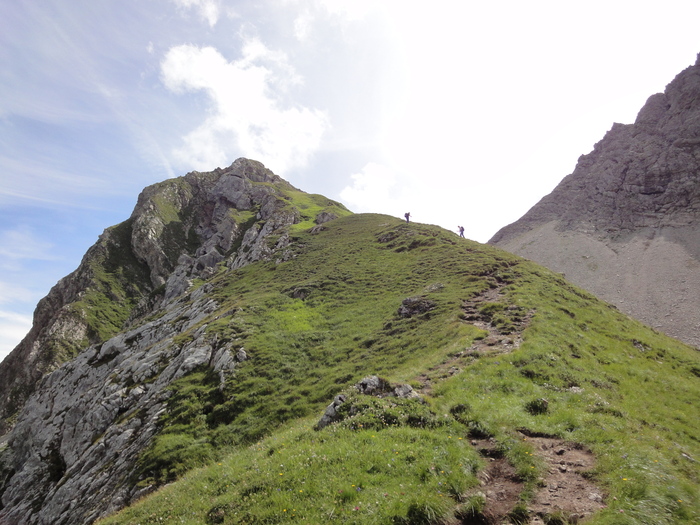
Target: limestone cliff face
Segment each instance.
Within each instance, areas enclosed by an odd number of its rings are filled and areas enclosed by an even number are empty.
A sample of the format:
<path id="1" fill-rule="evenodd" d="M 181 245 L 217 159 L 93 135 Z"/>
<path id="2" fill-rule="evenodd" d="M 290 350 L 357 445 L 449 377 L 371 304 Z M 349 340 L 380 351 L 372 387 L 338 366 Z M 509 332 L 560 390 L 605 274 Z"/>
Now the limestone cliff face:
<path id="1" fill-rule="evenodd" d="M 169 396 L 167 385 L 202 364 L 224 374 L 234 370 L 236 362 L 230 343 L 221 345 L 207 337 L 203 329 L 189 344 L 179 344 L 173 340 L 177 334 L 192 327 L 214 310 L 216 303 L 205 297 L 206 287 L 201 287 L 196 294 L 188 295 L 172 303 L 163 317 L 110 339 L 105 343 L 88 347 L 75 358 L 45 377 L 25 405 L 9 438 L 9 448 L 3 456 L 4 483 L 0 511 L 0 524 L 84 524 L 121 507 L 140 494 L 134 473 L 138 453 L 145 449 L 157 430 L 157 423 Z"/>
<path id="2" fill-rule="evenodd" d="M 690 344 L 700 347 L 700 179 L 700 54 L 698 62 L 681 73 L 667 86 L 665 92 L 651 96 L 632 125 L 615 124 L 590 154 L 581 156 L 573 173 L 564 178 L 554 191 L 545 197 L 519 220 L 500 231 L 488 242 L 566 274 L 567 278 L 617 306 L 627 313 Z"/>
<path id="3" fill-rule="evenodd" d="M 8 449 L 0 442 L 0 524 L 88 523 L 138 496 L 134 471 L 136 458 L 157 431 L 156 422 L 169 395 L 168 384 L 197 367 L 207 366 L 224 378 L 246 354 L 206 335 L 204 327 L 182 341 L 175 337 L 200 323 L 216 309 L 217 303 L 207 296 L 208 286 L 202 283 L 222 267 L 238 268 L 260 260 L 286 260 L 291 258 L 289 227 L 300 222 L 319 223 L 350 212 L 337 203 L 318 196 L 313 216 L 292 201 L 300 195 L 311 198 L 253 160 L 239 159 L 228 168 L 205 173 L 194 172 L 144 189 L 129 220 L 106 230 L 86 254 L 77 270 L 60 281 L 36 308 L 33 328 L 23 342 L 0 364 L 0 437 L 14 426 L 7 438 Z"/>
<path id="4" fill-rule="evenodd" d="M 135 258 L 128 246 L 129 224 L 125 223 L 105 231 L 85 255 L 80 265 L 74 272 L 60 280 L 38 304 L 35 310 L 31 330 L 15 349 L 0 363 L 0 435 L 5 434 L 12 425 L 12 421 L 42 376 L 79 353 L 82 348 L 104 340 L 105 336 L 115 334 L 126 321 L 135 302 L 146 296 L 153 289 L 147 279 L 147 267 Z M 87 314 L 87 308 L 98 303 L 107 306 L 104 302 L 114 300 L 114 306 L 106 308 L 105 315 L 98 319 Z M 117 274 L 115 259 L 122 259 Z"/>

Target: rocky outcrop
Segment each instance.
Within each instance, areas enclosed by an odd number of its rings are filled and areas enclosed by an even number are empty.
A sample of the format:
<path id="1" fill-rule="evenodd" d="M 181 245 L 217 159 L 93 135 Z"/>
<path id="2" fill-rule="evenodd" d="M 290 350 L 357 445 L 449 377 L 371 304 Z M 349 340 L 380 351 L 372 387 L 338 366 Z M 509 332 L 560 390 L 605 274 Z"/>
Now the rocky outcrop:
<path id="1" fill-rule="evenodd" d="M 488 243 L 526 257 L 564 274 L 567 278 L 650 325 L 695 346 L 700 346 L 700 184 L 700 54 L 698 62 L 681 73 L 667 86 L 665 92 L 651 96 L 632 125 L 615 124 L 590 153 L 581 157 L 573 173 L 564 178 L 560 184 L 520 219 L 499 231 Z"/>
<path id="2" fill-rule="evenodd" d="M 228 168 L 205 173 L 194 172 L 144 189 L 129 220 L 105 231 L 72 274 L 60 281 L 36 309 L 32 331 L 0 366 L 0 412 L 5 430 L 15 425 L 6 440 L 9 447 L 0 450 L 0 524 L 84 524 L 117 509 L 149 490 L 138 487 L 137 460 L 159 429 L 157 424 L 173 391 L 168 388 L 177 379 L 204 366 L 219 376 L 221 389 L 238 363 L 250 358 L 235 338 L 222 341 L 206 332 L 208 323 L 232 312 L 219 312 L 207 280 L 224 267 L 235 269 L 260 260 L 284 261 L 292 257 L 290 227 L 305 220 L 311 226 L 350 212 L 341 205 L 317 195 L 315 201 L 255 161 L 240 158 Z M 321 203 L 310 208 L 309 201 Z"/>
<path id="3" fill-rule="evenodd" d="M 191 172 L 184 176 L 147 187 L 140 195 L 131 217 L 120 225 L 107 229 L 84 257 L 78 269 L 60 281 L 37 306 L 32 329 L 26 337 L 0 365 L 0 436 L 8 431 L 15 416 L 42 377 L 76 355 L 88 345 L 100 343 L 149 314 L 163 302 L 171 301 L 187 291 L 195 278 L 208 278 L 221 262 L 234 269 L 275 256 L 283 261 L 292 255 L 283 251 L 289 244 L 288 227 L 302 220 L 302 210 L 290 203 L 290 195 L 301 192 L 256 161 L 241 158 L 225 169 L 218 168 L 211 172 Z M 346 211 L 340 204 L 326 199 L 327 207 L 308 220 L 317 224 Z"/>
<path id="4" fill-rule="evenodd" d="M 400 317 L 409 318 L 418 315 L 424 314 L 436 307 L 436 303 L 430 299 L 420 296 L 415 297 L 410 297 L 403 300 L 402 303 L 397 312 Z"/>
<path id="5" fill-rule="evenodd" d="M 98 517 L 121 507 L 143 493 L 136 485 L 135 467 L 137 458 L 158 430 L 158 421 L 172 392 L 166 388 L 174 381 L 200 366 L 208 366 L 223 375 L 231 373 L 240 360 L 233 342 L 222 344 L 206 334 L 206 324 L 201 323 L 216 310 L 217 304 L 206 296 L 206 287 L 175 301 L 161 318 L 120 334 L 104 343 L 87 348 L 74 359 L 44 378 L 34 395 L 29 398 L 9 439 L 12 473 L 2 494 L 1 524 L 69 524 L 89 523 Z M 177 335 L 201 324 L 188 343 L 183 344 L 173 340 Z"/>
<path id="6" fill-rule="evenodd" d="M 147 296 L 152 289 L 147 279 L 147 268 L 133 256 L 128 248 L 129 221 L 104 231 L 95 245 L 88 250 L 79 266 L 74 272 L 60 280 L 38 304 L 34 313 L 32 328 L 22 341 L 0 364 L 0 435 L 4 435 L 11 426 L 11 422 L 42 377 L 76 355 L 86 346 L 103 341 L 106 336 L 115 334 L 127 320 L 135 303 Z M 105 306 L 109 311 L 102 315 L 97 314 Z M 92 316 L 87 312 L 92 307 Z"/>
<path id="7" fill-rule="evenodd" d="M 420 395 L 408 384 L 401 384 L 393 385 L 388 381 L 378 376 L 374 375 L 365 377 L 352 388 L 358 393 L 367 396 L 374 396 L 378 398 L 393 397 L 401 399 L 421 399 Z M 333 423 L 339 421 L 342 417 L 338 409 L 348 400 L 347 394 L 338 394 L 327 407 L 323 415 L 315 426 L 315 430 L 320 430 Z M 351 409 L 348 413 L 353 416 L 356 412 Z"/>

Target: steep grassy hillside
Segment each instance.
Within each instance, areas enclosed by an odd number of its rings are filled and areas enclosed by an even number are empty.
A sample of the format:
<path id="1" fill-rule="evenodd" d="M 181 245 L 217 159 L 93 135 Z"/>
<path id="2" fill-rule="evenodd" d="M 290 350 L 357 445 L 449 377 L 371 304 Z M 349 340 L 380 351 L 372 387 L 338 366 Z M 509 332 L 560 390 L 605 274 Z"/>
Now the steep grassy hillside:
<path id="1" fill-rule="evenodd" d="M 221 307 L 178 339 L 182 345 L 201 330 L 241 346 L 247 358 L 225 384 L 208 370 L 199 370 L 177 381 L 157 437 L 141 457 L 138 480 L 143 486 L 173 482 L 100 524 L 209 523 L 493 523 L 507 518 L 513 523 L 572 523 L 584 518 L 595 524 L 663 524 L 700 522 L 700 422 L 700 356 L 695 351 L 640 324 L 541 267 L 497 249 L 465 240 L 437 227 L 402 222 L 391 217 L 367 214 L 341 218 L 325 224 L 321 231 L 294 231 L 291 247 L 296 255 L 285 262 L 256 263 L 235 271 L 221 268 L 211 280 L 199 282 Z M 394 384 L 410 384 L 420 399 L 361 395 L 352 385 L 373 373 Z M 336 422 L 318 431 L 313 428 L 328 404 L 341 392 L 347 395 Z M 581 487 L 564 503 L 566 483 Z M 569 454 L 580 453 L 580 461 L 551 461 Z"/>

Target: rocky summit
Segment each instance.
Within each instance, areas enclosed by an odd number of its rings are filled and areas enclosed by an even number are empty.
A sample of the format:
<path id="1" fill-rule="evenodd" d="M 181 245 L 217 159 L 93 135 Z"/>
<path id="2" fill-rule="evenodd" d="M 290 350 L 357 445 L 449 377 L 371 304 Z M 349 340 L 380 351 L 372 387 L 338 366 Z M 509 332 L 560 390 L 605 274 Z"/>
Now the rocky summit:
<path id="1" fill-rule="evenodd" d="M 140 195 L 132 215 L 127 221 L 105 230 L 95 245 L 88 250 L 77 270 L 61 280 L 37 306 L 31 331 L 12 353 L 0 364 L 0 432 L 5 434 L 17 412 L 43 375 L 75 356 L 85 347 L 103 342 L 128 327 L 137 323 L 143 316 L 180 295 L 197 279 L 207 278 L 222 261 L 230 268 L 239 268 L 251 262 L 275 257 L 283 259 L 291 255 L 284 251 L 289 241 L 288 230 L 292 224 L 307 223 L 312 226 L 350 212 L 340 204 L 319 196 L 303 196 L 309 200 L 303 208 L 293 206 L 291 196 L 304 194 L 257 162 L 239 158 L 228 168 L 206 173 L 192 172 L 185 176 L 148 187 Z"/>
<path id="2" fill-rule="evenodd" d="M 16 423 L 12 443 L 17 443 L 15 459 L 23 468 L 3 497 L 20 502 L 4 519 L 21 523 L 59 523 L 66 512 L 78 523 L 121 504 L 125 480 L 113 472 L 125 469 L 153 435 L 168 383 L 206 362 L 223 377 L 245 354 L 227 345 L 217 345 L 197 337 L 186 351 L 171 355 L 173 337 L 211 312 L 214 304 L 206 295 L 206 287 L 182 298 L 195 281 L 209 278 L 221 264 L 232 270 L 265 259 L 287 260 L 290 227 L 295 224 L 310 227 L 349 213 L 342 205 L 320 196 L 304 194 L 254 160 L 238 159 L 228 168 L 206 173 L 195 172 L 144 189 L 129 220 L 106 230 L 86 254 L 77 270 L 61 280 L 37 306 L 31 332 L 0 365 L 0 429 L 4 433 Z M 38 516 L 52 515 L 52 519 L 27 517 L 36 506 L 36 499 L 72 465 L 71 481 L 53 489 Z M 137 406 L 143 417 L 131 419 L 128 429 L 108 430 L 120 414 Z M 80 510 L 74 509 L 76 492 L 90 493 Z M 145 317 L 160 309 L 167 313 L 157 323 L 145 321 Z M 146 389 L 133 385 L 152 381 L 157 372 L 158 379 Z M 17 418 L 23 406 L 28 418 Z M 302 205 L 294 206 L 294 197 L 301 197 Z M 40 391 L 26 403 L 40 382 Z M 104 470 L 106 461 L 115 467 Z"/>
<path id="3" fill-rule="evenodd" d="M 145 188 L 130 218 L 104 232 L 73 273 L 61 280 L 37 306 L 32 331 L 0 366 L 0 521 L 1 525 L 334 523 L 391 524 L 550 523 L 627 523 L 697 523 L 700 518 L 698 421 L 693 410 L 700 402 L 700 356 L 697 351 L 630 318 L 546 268 L 501 249 L 464 239 L 442 228 L 378 214 L 353 214 L 334 200 L 301 191 L 253 160 L 238 159 L 228 168 L 193 173 Z"/>
<path id="4" fill-rule="evenodd" d="M 489 243 L 538 262 L 558 272 L 629 314 L 656 328 L 700 348 L 700 185 L 700 54 L 697 63 L 680 73 L 667 87 L 665 91 L 651 96 L 639 113 L 634 125 L 615 124 L 589 154 L 581 156 L 574 171 L 520 219 L 499 231 Z"/>

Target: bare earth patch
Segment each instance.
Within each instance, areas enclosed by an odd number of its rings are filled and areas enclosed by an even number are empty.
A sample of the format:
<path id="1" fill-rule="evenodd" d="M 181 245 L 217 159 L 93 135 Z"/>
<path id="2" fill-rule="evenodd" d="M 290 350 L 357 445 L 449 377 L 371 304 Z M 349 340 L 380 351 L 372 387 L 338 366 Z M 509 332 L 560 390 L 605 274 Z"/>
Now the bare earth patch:
<path id="1" fill-rule="evenodd" d="M 545 460 L 548 468 L 543 487 L 536 493 L 532 502 L 528 505 L 529 509 L 537 518 L 531 521 L 532 524 L 543 523 L 542 518 L 549 515 L 560 515 L 571 523 L 578 523 L 593 513 L 605 507 L 603 494 L 600 489 L 585 477 L 585 473 L 591 471 L 596 463 L 592 453 L 580 445 L 553 438 L 529 437 L 525 438 L 532 443 L 536 454 Z"/>
<path id="2" fill-rule="evenodd" d="M 582 523 L 588 516 L 605 507 L 603 492 L 586 478 L 585 474 L 593 469 L 595 462 L 593 454 L 582 446 L 558 438 L 537 436 L 521 428 L 521 437 L 532 444 L 534 453 L 546 463 L 546 469 L 540 487 L 527 505 L 530 525 L 542 525 L 547 522 L 558 522 L 571 524 Z M 489 303 L 503 302 L 502 284 L 462 303 L 463 319 L 486 332 L 487 336 L 473 342 L 471 347 L 452 356 L 420 376 L 421 394 L 429 394 L 434 383 L 460 372 L 462 368 L 481 356 L 507 354 L 517 349 L 522 341 L 521 334 L 528 325 L 534 312 L 525 313 L 506 334 L 493 324 L 490 319 L 481 313 L 481 308 Z M 524 485 L 518 477 L 514 467 L 498 452 L 497 443 L 492 439 L 474 439 L 470 442 L 489 463 L 479 476 L 481 484 L 477 491 L 484 497 L 485 504 L 481 515 L 465 519 L 461 525 L 509 525 L 513 523 L 509 516 L 519 502 Z"/>
<path id="3" fill-rule="evenodd" d="M 487 332 L 486 336 L 473 342 L 472 346 L 451 356 L 442 363 L 432 368 L 417 378 L 421 385 L 420 393 L 426 395 L 431 393 L 433 384 L 460 372 L 462 368 L 469 365 L 476 359 L 483 356 L 491 356 L 510 353 L 518 348 L 522 342 L 521 336 L 524 329 L 529 325 L 533 312 L 529 312 L 514 326 L 512 331 L 505 333 L 491 323 L 489 319 L 480 313 L 479 309 L 486 304 L 502 301 L 506 296 L 501 292 L 505 285 L 501 284 L 494 288 L 489 289 L 471 299 L 463 301 L 462 308 L 462 318 L 474 326 Z"/>
<path id="4" fill-rule="evenodd" d="M 605 507 L 603 492 L 585 477 L 585 473 L 591 471 L 595 464 L 595 459 L 592 453 L 580 445 L 556 438 L 542 437 L 523 437 L 533 445 L 534 453 L 546 462 L 547 467 L 541 486 L 527 506 L 530 525 L 543 525 L 555 517 L 571 524 L 581 523 L 592 514 Z M 513 467 L 497 452 L 496 443 L 493 439 L 471 440 L 471 443 L 489 463 L 480 475 L 481 487 L 477 490 L 484 495 L 485 505 L 481 517 L 464 521 L 462 525 L 504 525 L 513 523 L 508 516 L 519 501 L 524 485 L 518 478 Z"/>
<path id="5" fill-rule="evenodd" d="M 487 467 L 479 474 L 479 478 L 481 486 L 479 490 L 484 496 L 485 504 L 481 522 L 490 525 L 501 524 L 506 517 L 513 509 L 518 502 L 524 485 L 519 479 L 514 468 L 497 450 L 496 443 L 493 439 L 483 439 L 481 440 L 472 440 L 471 443 L 488 462 Z M 473 520 L 465 522 L 465 525 L 475 522 Z"/>

